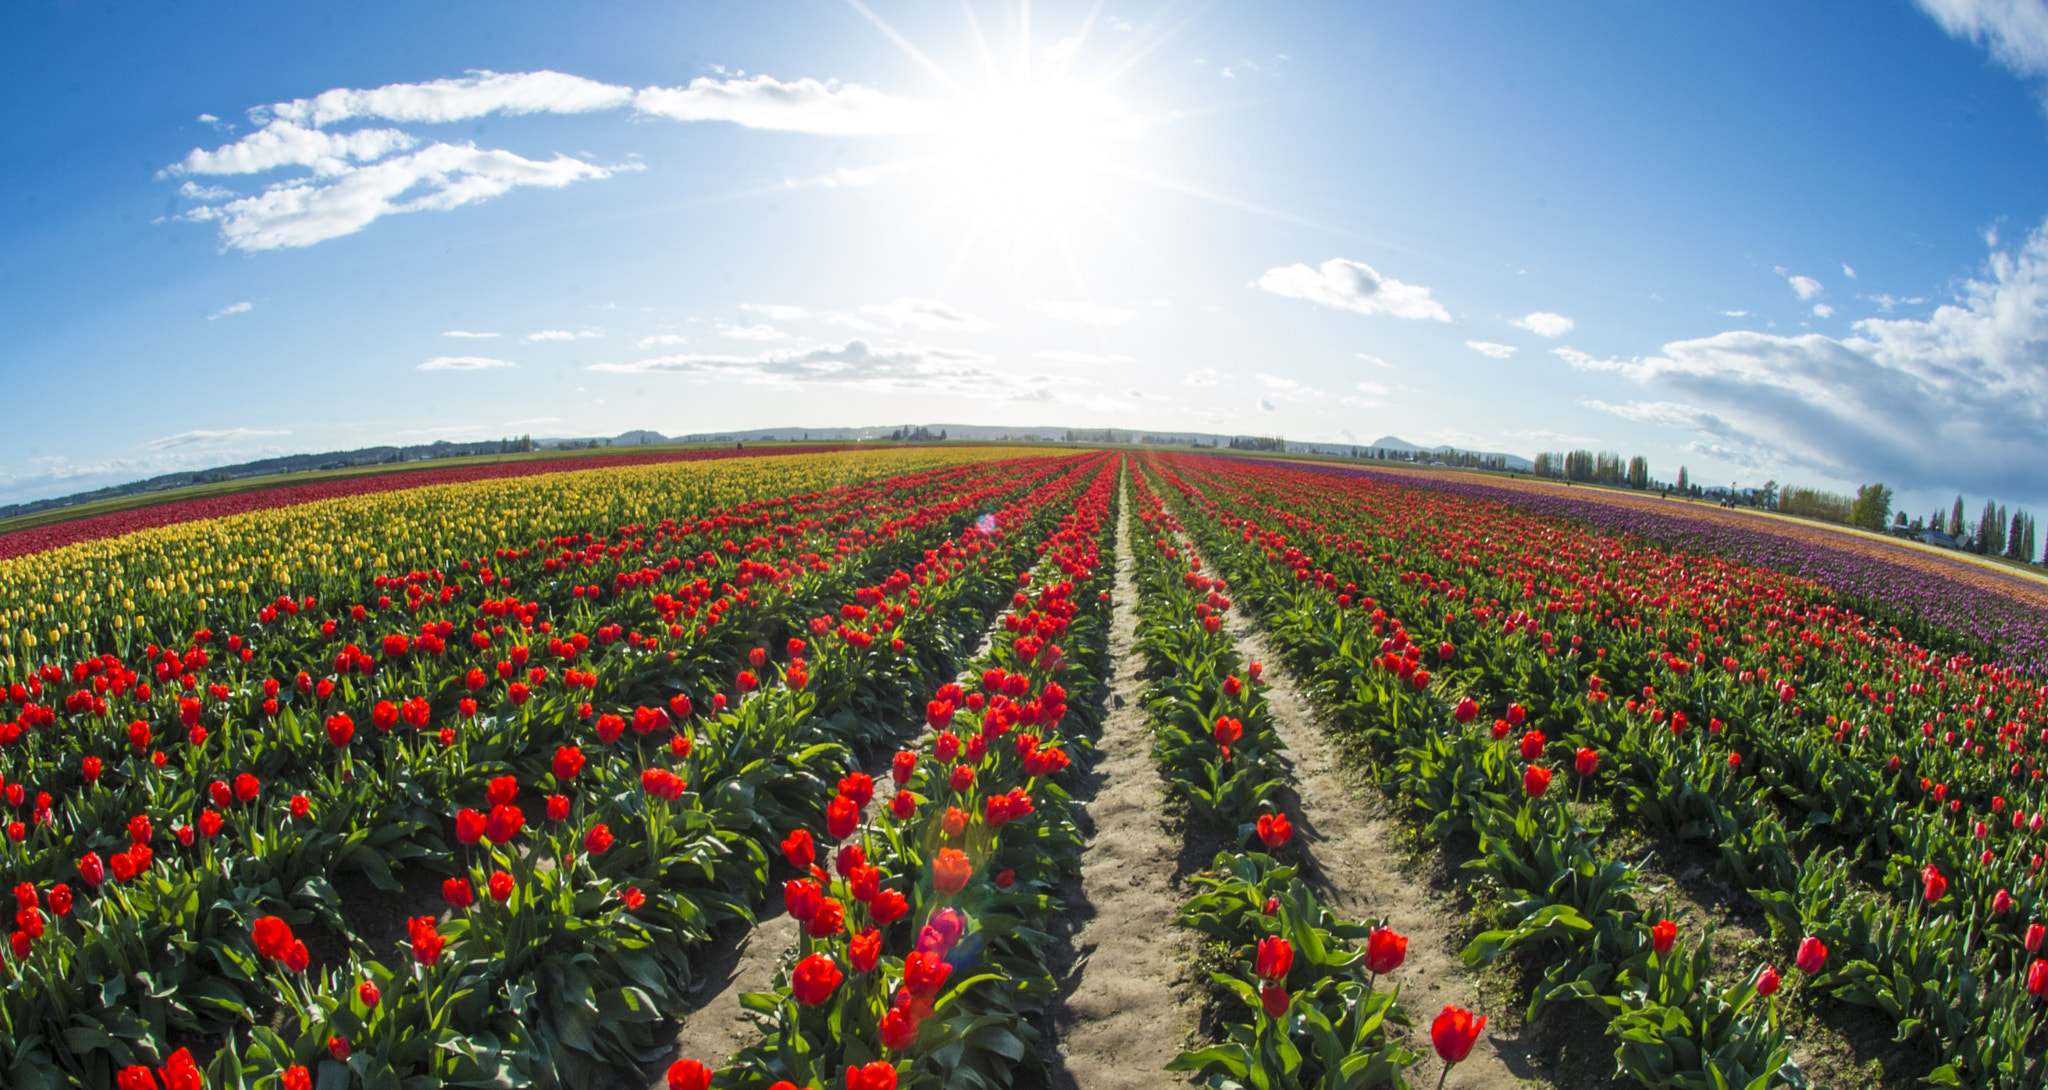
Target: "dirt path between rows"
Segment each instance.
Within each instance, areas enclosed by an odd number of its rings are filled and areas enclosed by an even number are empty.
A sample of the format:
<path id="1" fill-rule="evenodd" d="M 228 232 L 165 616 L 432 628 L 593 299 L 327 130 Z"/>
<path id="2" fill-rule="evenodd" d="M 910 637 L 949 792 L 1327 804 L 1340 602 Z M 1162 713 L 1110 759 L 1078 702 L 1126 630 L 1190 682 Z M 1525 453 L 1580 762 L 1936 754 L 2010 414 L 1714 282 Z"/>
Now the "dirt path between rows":
<path id="1" fill-rule="evenodd" d="M 1181 838 L 1168 832 L 1163 820 L 1166 792 L 1152 759 L 1149 723 L 1140 701 L 1142 660 L 1135 647 L 1137 594 L 1131 562 L 1131 493 L 1126 485 L 1118 534 L 1118 571 L 1111 634 L 1110 710 L 1096 746 L 1101 758 L 1082 789 L 1091 835 L 1083 856 L 1079 888 L 1067 890 L 1073 962 L 1056 968 L 1062 981 L 1062 998 L 1052 1011 L 1057 1055 L 1053 1085 L 1076 1090 L 1117 1090 L 1170 1086 L 1179 1080 L 1164 1068 L 1183 1048 L 1197 1011 L 1197 995 L 1183 975 L 1192 938 L 1172 921 L 1185 895 L 1173 885 Z"/>
<path id="2" fill-rule="evenodd" d="M 1467 1060 L 1455 1066 L 1445 1086 L 1454 1090 L 1496 1090 L 1508 1087 L 1546 1087 L 1554 1085 L 1538 1068 L 1531 1045 L 1494 1028 L 1512 1021 L 1481 998 L 1485 991 L 1463 965 L 1453 927 L 1462 914 L 1418 870 L 1405 864 L 1399 845 L 1398 829 L 1377 789 L 1340 764 L 1338 752 L 1327 740 L 1308 701 L 1254 622 L 1234 610 L 1227 621 L 1242 656 L 1263 664 L 1267 698 L 1278 731 L 1293 756 L 1296 841 L 1308 862 L 1304 874 L 1333 911 L 1347 919 L 1381 921 L 1410 940 L 1404 965 L 1394 974 L 1401 987 L 1400 1002 L 1416 1023 L 1408 1032 L 1408 1047 L 1425 1057 L 1406 1072 L 1409 1082 L 1420 1087 L 1435 1086 L 1442 1069 L 1430 1043 L 1428 1024 L 1447 1003 L 1488 1015 L 1492 1023 Z"/>

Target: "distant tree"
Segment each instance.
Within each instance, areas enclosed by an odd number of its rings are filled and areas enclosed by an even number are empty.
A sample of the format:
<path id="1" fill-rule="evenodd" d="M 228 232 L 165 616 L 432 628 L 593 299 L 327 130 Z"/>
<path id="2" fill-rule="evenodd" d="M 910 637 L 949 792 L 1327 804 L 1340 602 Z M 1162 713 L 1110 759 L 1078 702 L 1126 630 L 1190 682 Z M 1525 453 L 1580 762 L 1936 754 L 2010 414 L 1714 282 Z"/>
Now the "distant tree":
<path id="1" fill-rule="evenodd" d="M 1928 518 L 1928 529 L 1935 533 L 1946 533 L 1945 514 L 1942 510 L 1938 509 Z"/>
<path id="2" fill-rule="evenodd" d="M 1779 487 L 1776 481 L 1773 479 L 1768 481 L 1756 494 L 1756 502 L 1758 506 L 1768 510 L 1775 510 L 1779 505 Z"/>
<path id="3" fill-rule="evenodd" d="M 1897 511 L 1892 524 L 1897 527 L 1906 527 L 1909 523 L 1909 517 L 1905 510 L 1902 508 Z"/>
<path id="4" fill-rule="evenodd" d="M 1623 481 L 1624 465 L 1620 454 L 1612 452 L 1600 452 L 1594 458 L 1594 478 L 1602 483 L 1619 484 Z"/>
<path id="5" fill-rule="evenodd" d="M 2029 562 L 2034 558 L 2027 537 L 2032 521 L 2031 516 L 2021 511 L 2012 512 L 2003 555 L 2009 559 Z"/>
<path id="6" fill-rule="evenodd" d="M 1860 486 L 1849 513 L 1849 523 L 1858 527 L 1882 532 L 1889 521 L 1892 496 L 1892 490 L 1882 483 Z"/>
<path id="7" fill-rule="evenodd" d="M 1966 531 L 1965 518 L 1965 510 L 1963 497 L 1959 494 L 1955 499 L 1948 522 L 1947 532 L 1952 536 L 1959 538 L 1963 537 Z"/>
<path id="8" fill-rule="evenodd" d="M 1854 525 L 1853 515 L 1856 502 L 1845 495 L 1793 485 L 1786 485 L 1779 491 L 1777 510 L 1794 516 Z M 1875 528 L 1882 529 L 1882 521 Z"/>
<path id="9" fill-rule="evenodd" d="M 1686 467 L 1681 466 L 1677 480 L 1677 488 L 1681 493 L 1689 491 L 1689 475 Z"/>
<path id="10" fill-rule="evenodd" d="M 1987 499 L 1974 531 L 1975 551 L 1981 555 L 1990 555 L 2002 551 L 2003 528 L 1998 506 L 1995 501 Z"/>
<path id="11" fill-rule="evenodd" d="M 1643 456 L 1638 455 L 1631 458 L 1628 464 L 1627 475 L 1627 482 L 1630 487 L 1639 490 L 1646 489 L 1649 482 L 1649 471 L 1647 461 Z"/>
<path id="12" fill-rule="evenodd" d="M 1538 452 L 1533 461 L 1532 472 L 1535 476 L 1542 477 L 1552 476 L 1552 455 L 1548 452 Z"/>

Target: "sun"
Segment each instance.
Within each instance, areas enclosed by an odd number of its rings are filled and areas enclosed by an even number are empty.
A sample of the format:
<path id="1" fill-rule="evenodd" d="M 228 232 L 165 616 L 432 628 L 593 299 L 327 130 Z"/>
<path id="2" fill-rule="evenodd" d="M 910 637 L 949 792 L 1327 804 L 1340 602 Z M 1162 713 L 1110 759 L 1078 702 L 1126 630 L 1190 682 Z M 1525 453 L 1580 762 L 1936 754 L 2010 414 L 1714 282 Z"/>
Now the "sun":
<path id="1" fill-rule="evenodd" d="M 984 228 L 1032 229 L 1070 218 L 1077 210 L 1095 203 L 1100 181 L 1114 171 L 1142 132 L 1142 120 L 1103 86 L 1055 74 L 1048 78 L 1004 81 L 959 103 L 952 127 L 929 162 L 948 202 L 966 208 Z"/>

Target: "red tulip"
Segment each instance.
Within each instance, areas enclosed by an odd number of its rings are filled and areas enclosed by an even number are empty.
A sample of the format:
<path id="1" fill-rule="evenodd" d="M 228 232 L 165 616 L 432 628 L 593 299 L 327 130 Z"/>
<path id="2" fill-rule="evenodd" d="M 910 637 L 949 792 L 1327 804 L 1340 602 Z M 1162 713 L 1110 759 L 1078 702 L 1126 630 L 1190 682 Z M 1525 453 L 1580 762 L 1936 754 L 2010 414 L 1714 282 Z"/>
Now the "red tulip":
<path id="1" fill-rule="evenodd" d="M 1760 973 L 1756 986 L 1756 990 L 1759 995 L 1767 997 L 1775 993 L 1779 989 L 1781 982 L 1779 975 L 1773 967 L 1767 966 Z"/>
<path id="2" fill-rule="evenodd" d="M 880 1024 L 881 1037 L 885 1046 L 893 1051 L 902 1051 L 914 1045 L 918 1037 L 919 1021 L 907 1008 L 893 1007 L 883 1015 Z"/>
<path id="3" fill-rule="evenodd" d="M 843 794 L 835 796 L 827 807 L 826 818 L 827 834 L 836 839 L 842 840 L 852 835 L 859 825 L 859 809 L 854 800 Z"/>
<path id="4" fill-rule="evenodd" d="M 557 781 L 565 783 L 578 775 L 585 764 L 586 758 L 578 747 L 562 746 L 557 749 L 552 766 L 552 772 Z"/>
<path id="5" fill-rule="evenodd" d="M 713 1074 L 710 1068 L 695 1060 L 686 1059 L 677 1061 L 667 1070 L 666 1083 L 669 1090 L 709 1090 Z"/>
<path id="6" fill-rule="evenodd" d="M 1367 964 L 1369 971 L 1376 975 L 1382 975 L 1396 971 L 1404 961 L 1409 939 L 1385 927 L 1376 927 L 1369 932 L 1367 947 Z"/>
<path id="7" fill-rule="evenodd" d="M 1828 952 L 1824 944 L 1816 937 L 1808 936 L 1802 940 L 1798 948 L 1795 963 L 1800 970 L 1810 976 L 1819 973 L 1825 964 Z"/>
<path id="8" fill-rule="evenodd" d="M 1552 771 L 1547 768 L 1532 765 L 1525 771 L 1524 780 L 1525 793 L 1530 797 L 1541 797 L 1547 790 L 1552 778 Z"/>
<path id="9" fill-rule="evenodd" d="M 1283 982 L 1291 969 L 1294 953 L 1291 944 L 1286 940 L 1273 935 L 1260 940 L 1256 948 L 1255 961 L 1255 975 L 1264 980 Z"/>
<path id="10" fill-rule="evenodd" d="M 328 718 L 325 723 L 326 733 L 331 744 L 337 748 L 347 747 L 353 737 L 354 727 L 352 719 L 345 714 L 338 714 Z"/>
<path id="11" fill-rule="evenodd" d="M 875 1061 L 859 1067 L 848 1066 L 845 1078 L 845 1090 L 895 1090 L 897 1083 L 897 1075 L 894 1067 L 885 1061 Z"/>
<path id="12" fill-rule="evenodd" d="M 376 1008 L 381 1000 L 381 993 L 375 983 L 369 980 L 360 981 L 357 991 L 359 1001 L 367 1008 Z"/>
<path id="13" fill-rule="evenodd" d="M 1525 733 L 1520 742 L 1520 752 L 1523 758 L 1528 761 L 1534 761 L 1540 758 L 1546 744 L 1546 739 L 1541 731 L 1532 730 Z"/>
<path id="14" fill-rule="evenodd" d="M 282 1090 L 313 1090 L 313 1084 L 310 1072 L 305 1066 L 293 1066 L 285 1070 L 281 1078 L 281 1084 Z"/>
<path id="15" fill-rule="evenodd" d="M 810 833 L 804 829 L 797 829 L 781 843 L 782 851 L 790 865 L 800 870 L 808 870 L 815 862 L 815 847 Z"/>
<path id="16" fill-rule="evenodd" d="M 951 972 L 951 967 L 940 953 L 920 949 L 906 956 L 903 971 L 903 985 L 915 997 L 928 1002 L 935 999 Z"/>
<path id="17" fill-rule="evenodd" d="M 881 932 L 875 928 L 871 927 L 849 937 L 849 959 L 856 972 L 871 972 L 878 963 L 881 951 Z"/>
<path id="18" fill-rule="evenodd" d="M 605 824 L 600 823 L 593 826 L 585 838 L 585 847 L 590 854 L 597 855 L 604 854 L 614 842 L 613 835 Z"/>
<path id="19" fill-rule="evenodd" d="M 501 870 L 492 874 L 488 883 L 488 890 L 492 899 L 501 903 L 506 902 L 514 891 L 515 883 L 513 877 L 507 872 Z"/>
<path id="20" fill-rule="evenodd" d="M 418 962 L 424 965 L 433 965 L 439 958 L 446 940 L 439 934 L 435 920 L 431 917 L 408 918 L 408 932 L 413 955 Z"/>
<path id="21" fill-rule="evenodd" d="M 1596 751 L 1590 748 L 1582 748 L 1577 751 L 1575 763 L 1575 768 L 1578 774 L 1584 777 L 1591 777 L 1597 770 L 1599 757 Z"/>
<path id="22" fill-rule="evenodd" d="M 485 822 L 484 835 L 494 844 L 503 844 L 515 837 L 524 826 L 524 815 L 518 807 L 509 805 L 499 805 L 492 808 Z"/>
<path id="23" fill-rule="evenodd" d="M 805 930 L 812 938 L 825 938 L 838 934 L 844 930 L 844 908 L 839 900 L 827 897 L 821 901 L 814 912 L 805 922 Z"/>
<path id="24" fill-rule="evenodd" d="M 1487 1018 L 1448 1004 L 1432 1022 L 1431 1037 L 1435 1050 L 1448 1066 L 1465 1060 L 1484 1029 Z"/>
<path id="25" fill-rule="evenodd" d="M 1467 696 L 1460 699 L 1453 711 L 1453 717 L 1459 724 L 1468 724 L 1478 717 L 1479 711 L 1478 705 L 1471 697 Z"/>
<path id="26" fill-rule="evenodd" d="M 1243 726 L 1240 720 L 1229 717 L 1219 717 L 1215 722 L 1213 729 L 1213 736 L 1219 745 L 1226 746 L 1235 744 L 1242 736 Z"/>
<path id="27" fill-rule="evenodd" d="M 1674 947 L 1677 929 L 1674 922 L 1667 920 L 1662 920 L 1651 928 L 1653 950 L 1660 955 L 1668 955 Z"/>
<path id="28" fill-rule="evenodd" d="M 1260 989 L 1259 996 L 1261 1007 L 1270 1016 L 1277 1019 L 1284 1016 L 1291 1004 L 1291 997 L 1284 987 L 1272 983 Z"/>
<path id="29" fill-rule="evenodd" d="M 1948 882 L 1940 873 L 1934 864 L 1930 863 L 1923 869 L 1922 876 L 1926 904 L 1933 904 L 1939 901 L 1947 894 Z"/>
<path id="30" fill-rule="evenodd" d="M 2048 929 L 2039 923 L 2031 923 L 2025 933 L 2025 948 L 2030 952 L 2038 951 L 2044 938 L 2048 936 Z"/>
<path id="31" fill-rule="evenodd" d="M 933 865 L 934 887 L 941 896 L 952 896 L 958 894 L 966 885 L 972 874 L 972 865 L 965 853 L 953 848 L 941 848 L 934 860 Z"/>
<path id="32" fill-rule="evenodd" d="M 2026 991 L 2037 998 L 2048 998 L 2048 962 L 2037 958 L 2030 964 L 2026 979 Z"/>
<path id="33" fill-rule="evenodd" d="M 792 994 L 800 1005 L 816 1006 L 825 1002 L 842 982 L 843 974 L 833 959 L 825 955 L 815 953 L 803 959 L 795 966 L 791 976 Z"/>
<path id="34" fill-rule="evenodd" d="M 907 899 L 901 893 L 894 890 L 883 890 L 868 905 L 871 918 L 878 924 L 885 925 L 891 923 L 907 914 L 909 910 Z"/>
<path id="35" fill-rule="evenodd" d="M 1269 849 L 1277 848 L 1289 840 L 1292 833 L 1291 825 L 1284 813 L 1273 815 L 1262 815 L 1257 819 L 1256 826 L 1257 834 L 1264 845 Z"/>

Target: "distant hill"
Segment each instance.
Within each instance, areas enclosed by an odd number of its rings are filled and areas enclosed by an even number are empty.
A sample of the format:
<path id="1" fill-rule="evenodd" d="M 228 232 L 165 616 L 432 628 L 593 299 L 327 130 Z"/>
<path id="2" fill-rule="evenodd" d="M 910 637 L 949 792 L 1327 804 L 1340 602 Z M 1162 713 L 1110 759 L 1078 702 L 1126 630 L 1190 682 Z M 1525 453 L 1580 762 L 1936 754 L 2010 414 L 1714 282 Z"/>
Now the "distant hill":
<path id="1" fill-rule="evenodd" d="M 1447 446 L 1423 448 L 1388 435 L 1369 444 L 1285 441 L 1277 438 L 1198 432 L 1073 428 L 1061 426 L 993 426 L 943 423 L 821 428 L 790 426 L 695 433 L 672 437 L 650 430 L 632 430 L 613 437 L 565 437 L 505 439 L 466 443 L 439 442 L 410 446 L 378 446 L 346 451 L 279 456 L 207 469 L 178 472 L 66 496 L 0 506 L 0 521 L 109 499 L 166 491 L 196 485 L 303 472 L 538 450 L 646 446 L 677 443 L 831 441 L 1036 441 L 1188 446 L 1197 448 L 1268 450 L 1350 457 L 1412 459 L 1419 455 L 1460 464 L 1484 464 L 1524 471 L 1532 469 L 1530 460 L 1509 454 L 1463 451 Z"/>

